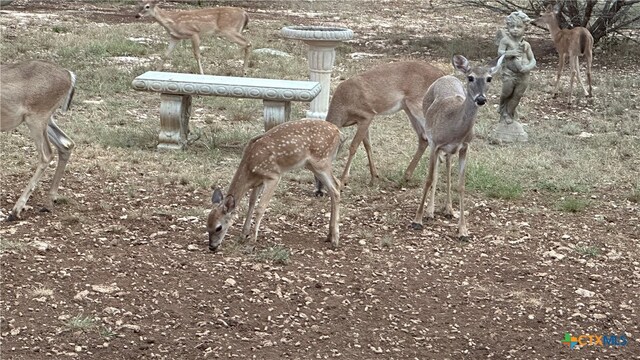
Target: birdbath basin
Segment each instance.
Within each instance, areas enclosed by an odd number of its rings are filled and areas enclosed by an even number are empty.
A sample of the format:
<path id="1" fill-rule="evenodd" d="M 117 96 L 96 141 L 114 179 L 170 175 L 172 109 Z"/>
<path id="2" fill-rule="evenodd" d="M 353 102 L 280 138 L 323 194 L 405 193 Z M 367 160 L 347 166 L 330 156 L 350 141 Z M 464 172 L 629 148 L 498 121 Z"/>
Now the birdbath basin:
<path id="1" fill-rule="evenodd" d="M 335 49 L 342 41 L 353 39 L 353 31 L 347 28 L 327 26 L 289 26 L 281 29 L 282 36 L 289 39 L 300 40 L 306 43 L 309 47 L 308 54 L 308 58 L 310 74 L 310 80 L 317 81 L 321 84 L 321 92 L 310 104 L 310 111 L 306 112 L 308 118 L 326 119 L 329 102 L 330 83 L 332 71 L 335 60 Z"/>

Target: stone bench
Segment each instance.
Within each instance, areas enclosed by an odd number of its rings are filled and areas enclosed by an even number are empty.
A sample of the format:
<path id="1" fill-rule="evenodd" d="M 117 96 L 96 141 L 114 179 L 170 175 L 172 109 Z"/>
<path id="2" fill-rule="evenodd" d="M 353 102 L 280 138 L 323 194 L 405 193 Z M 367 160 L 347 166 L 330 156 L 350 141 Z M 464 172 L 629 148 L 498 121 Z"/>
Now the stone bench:
<path id="1" fill-rule="evenodd" d="M 321 87 L 318 82 L 239 77 L 233 77 L 180 73 L 149 71 L 133 79 L 132 85 L 135 90 L 157 92 L 161 93 L 159 149 L 182 149 L 186 146 L 189 133 L 189 120 L 191 109 L 191 99 L 193 95 L 262 99 L 264 107 L 264 119 L 265 131 L 288 120 L 290 116 L 291 101 L 299 101 L 310 102 L 320 93 Z"/>

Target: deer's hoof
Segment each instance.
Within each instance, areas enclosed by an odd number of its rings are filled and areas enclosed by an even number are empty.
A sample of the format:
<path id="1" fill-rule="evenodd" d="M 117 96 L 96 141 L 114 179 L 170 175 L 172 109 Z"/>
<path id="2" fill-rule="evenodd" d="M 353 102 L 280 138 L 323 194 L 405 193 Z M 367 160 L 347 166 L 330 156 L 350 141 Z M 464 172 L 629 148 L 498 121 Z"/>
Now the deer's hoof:
<path id="1" fill-rule="evenodd" d="M 50 213 L 51 211 L 46 207 L 42 207 L 39 211 L 39 212 L 44 213 Z"/>
<path id="2" fill-rule="evenodd" d="M 15 221 L 19 220 L 19 217 L 17 216 L 12 212 L 10 212 L 6 219 L 6 221 Z"/>
<path id="3" fill-rule="evenodd" d="M 323 197 L 325 195 L 323 191 L 321 190 L 318 190 L 314 191 L 314 196 L 317 197 Z"/>
<path id="4" fill-rule="evenodd" d="M 458 239 L 460 240 L 458 241 L 464 242 L 468 242 L 472 239 L 471 238 L 468 234 L 466 235 L 459 235 Z"/>
<path id="5" fill-rule="evenodd" d="M 444 215 L 445 218 L 450 220 L 451 219 L 455 218 L 454 217 L 453 213 L 445 212 Z"/>
<path id="6" fill-rule="evenodd" d="M 423 230 L 423 225 L 419 223 L 416 222 L 412 222 L 410 226 L 413 230 Z"/>

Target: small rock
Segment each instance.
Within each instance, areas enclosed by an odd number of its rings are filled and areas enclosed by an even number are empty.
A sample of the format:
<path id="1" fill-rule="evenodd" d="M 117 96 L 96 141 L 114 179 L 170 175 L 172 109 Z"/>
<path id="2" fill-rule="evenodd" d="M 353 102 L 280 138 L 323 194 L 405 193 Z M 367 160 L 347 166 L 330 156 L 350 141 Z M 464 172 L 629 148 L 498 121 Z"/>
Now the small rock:
<path id="1" fill-rule="evenodd" d="M 190 244 L 187 246 L 187 250 L 190 251 L 198 251 L 199 249 L 198 245 Z"/>
<path id="2" fill-rule="evenodd" d="M 141 329 L 139 325 L 127 324 L 125 324 L 121 326 L 121 328 L 131 330 L 136 333 L 140 332 L 140 328 Z"/>
<path id="3" fill-rule="evenodd" d="M 602 320 L 607 318 L 607 315 L 603 314 L 595 314 L 594 313 L 593 318 L 597 320 Z"/>
<path id="4" fill-rule="evenodd" d="M 86 299 L 89 293 L 89 291 L 88 290 L 84 290 L 79 292 L 74 296 L 74 300 L 76 300 L 81 301 Z"/>
<path id="5" fill-rule="evenodd" d="M 561 260 L 566 257 L 566 255 L 558 253 L 554 250 L 551 250 L 546 252 L 542 255 L 545 257 L 550 257 L 559 260 Z"/>
<path id="6" fill-rule="evenodd" d="M 229 278 L 225 280 L 225 284 L 230 286 L 234 286 L 236 285 L 236 281 L 234 279 L 230 278 Z"/>
<path id="7" fill-rule="evenodd" d="M 585 289 L 580 288 L 575 291 L 576 295 L 577 294 L 584 297 L 593 297 L 595 294 L 596 293 Z"/>

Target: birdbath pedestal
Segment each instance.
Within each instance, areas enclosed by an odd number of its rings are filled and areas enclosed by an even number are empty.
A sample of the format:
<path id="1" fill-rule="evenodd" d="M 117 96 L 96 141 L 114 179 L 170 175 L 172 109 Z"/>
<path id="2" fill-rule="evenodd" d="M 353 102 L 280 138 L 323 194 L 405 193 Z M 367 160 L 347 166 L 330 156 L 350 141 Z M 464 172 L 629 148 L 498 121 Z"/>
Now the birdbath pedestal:
<path id="1" fill-rule="evenodd" d="M 335 60 L 335 48 L 343 41 L 348 40 L 353 38 L 353 31 L 347 28 L 338 27 L 316 26 L 289 26 L 281 29 L 281 34 L 286 38 L 290 39 L 301 40 L 309 46 L 308 54 L 308 58 L 310 73 L 310 80 L 319 82 L 321 86 L 320 94 L 310 103 L 310 109 L 307 113 L 307 118 L 325 119 L 328 111 L 330 89 L 331 75 Z"/>

